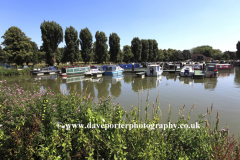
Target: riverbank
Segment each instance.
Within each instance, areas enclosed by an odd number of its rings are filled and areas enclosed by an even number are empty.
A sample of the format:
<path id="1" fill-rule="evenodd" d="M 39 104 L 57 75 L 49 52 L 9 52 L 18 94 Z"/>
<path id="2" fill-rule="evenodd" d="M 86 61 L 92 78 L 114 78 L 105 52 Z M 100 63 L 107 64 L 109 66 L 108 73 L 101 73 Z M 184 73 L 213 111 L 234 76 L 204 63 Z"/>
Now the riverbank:
<path id="1" fill-rule="evenodd" d="M 4 67 L 0 67 L 0 76 L 4 76 L 15 75 L 30 75 L 30 69 L 28 68 L 23 69 L 19 70 L 15 69 L 4 69 Z"/>
<path id="2" fill-rule="evenodd" d="M 0 153 L 6 156 L 4 158 L 25 159 L 37 158 L 48 159 L 65 159 L 69 158 L 84 159 L 88 157 L 92 159 L 114 159 L 114 157 L 121 159 L 203 159 L 220 157 L 226 159 L 224 156 L 240 158 L 239 151 L 240 144 L 235 141 L 233 137 L 228 137 L 228 132 L 227 128 L 223 129 L 218 128 L 219 120 L 219 113 L 217 115 L 212 115 L 213 107 L 209 108 L 206 115 L 200 115 L 196 122 L 200 126 L 193 128 L 165 128 L 165 130 L 158 126 L 158 128 L 133 128 L 125 127 L 118 128 L 92 127 L 83 128 L 77 127 L 67 127 L 67 124 L 81 124 L 88 127 L 90 123 L 99 125 L 110 124 L 120 124 L 126 126 L 134 123 L 138 125 L 149 124 L 175 124 L 179 126 L 182 124 L 192 125 L 189 123 L 190 117 L 190 113 L 194 110 L 195 104 L 191 109 L 187 115 L 182 115 L 185 107 L 180 108 L 178 121 L 171 123 L 171 108 L 169 105 L 168 118 L 166 122 L 161 122 L 162 112 L 158 100 L 159 95 L 156 95 L 156 103 L 150 106 L 148 102 L 149 92 L 148 93 L 146 103 L 146 118 L 141 120 L 139 114 L 139 108 L 132 108 L 131 112 L 127 114 L 119 104 L 114 104 L 112 96 L 94 101 L 90 94 L 86 94 L 88 89 L 72 93 L 67 96 L 53 93 L 49 88 L 44 91 L 39 90 L 39 83 L 32 85 L 29 90 L 24 90 L 16 84 L 12 85 L 8 85 L 6 81 L 0 81 L 0 122 L 2 125 L 0 128 L 1 135 L 0 139 Z M 150 109 L 152 113 L 152 118 L 150 119 L 148 114 Z M 216 119 L 214 124 L 211 119 L 212 116 Z"/>

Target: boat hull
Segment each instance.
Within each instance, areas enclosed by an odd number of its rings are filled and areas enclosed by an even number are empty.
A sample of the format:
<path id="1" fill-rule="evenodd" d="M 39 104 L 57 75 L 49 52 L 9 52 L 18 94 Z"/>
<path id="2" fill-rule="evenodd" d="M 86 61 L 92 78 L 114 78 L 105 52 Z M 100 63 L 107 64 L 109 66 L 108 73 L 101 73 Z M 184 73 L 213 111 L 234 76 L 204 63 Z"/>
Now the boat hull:
<path id="1" fill-rule="evenodd" d="M 118 75 L 123 73 L 122 69 L 121 71 L 105 72 L 104 74 L 107 75 Z"/>

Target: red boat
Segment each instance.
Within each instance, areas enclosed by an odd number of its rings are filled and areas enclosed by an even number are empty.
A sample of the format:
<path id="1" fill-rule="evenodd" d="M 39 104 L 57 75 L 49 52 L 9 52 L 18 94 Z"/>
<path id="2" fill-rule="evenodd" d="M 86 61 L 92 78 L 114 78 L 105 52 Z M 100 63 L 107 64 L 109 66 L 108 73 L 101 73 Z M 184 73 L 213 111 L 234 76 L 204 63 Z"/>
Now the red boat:
<path id="1" fill-rule="evenodd" d="M 217 64 L 217 68 L 218 70 L 229 69 L 233 69 L 235 68 L 230 65 L 232 64 Z"/>

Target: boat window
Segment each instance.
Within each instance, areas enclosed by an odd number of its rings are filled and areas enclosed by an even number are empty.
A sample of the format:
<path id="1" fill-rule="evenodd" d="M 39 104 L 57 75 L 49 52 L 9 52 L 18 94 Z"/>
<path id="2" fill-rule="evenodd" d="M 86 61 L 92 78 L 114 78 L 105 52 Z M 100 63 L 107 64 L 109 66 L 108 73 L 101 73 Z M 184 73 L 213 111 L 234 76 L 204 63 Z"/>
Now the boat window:
<path id="1" fill-rule="evenodd" d="M 208 69 L 208 71 L 214 71 L 214 67 L 212 66 L 211 65 Z"/>
<path id="2" fill-rule="evenodd" d="M 62 73 L 66 73 L 66 68 L 62 68 Z"/>
<path id="3" fill-rule="evenodd" d="M 108 67 L 107 66 L 106 71 L 112 71 L 112 67 Z"/>

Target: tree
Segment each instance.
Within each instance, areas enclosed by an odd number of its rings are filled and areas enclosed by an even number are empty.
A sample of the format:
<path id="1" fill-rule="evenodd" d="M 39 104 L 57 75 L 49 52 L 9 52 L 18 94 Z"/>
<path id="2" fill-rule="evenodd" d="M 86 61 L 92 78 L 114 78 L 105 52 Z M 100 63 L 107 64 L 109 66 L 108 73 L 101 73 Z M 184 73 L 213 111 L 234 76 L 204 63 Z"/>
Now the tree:
<path id="1" fill-rule="evenodd" d="M 237 53 L 237 58 L 240 59 L 240 42 L 239 40 L 236 46 L 237 50 L 236 55 Z"/>
<path id="2" fill-rule="evenodd" d="M 216 60 L 220 60 L 221 59 L 223 54 L 221 50 L 217 49 L 213 49 L 212 52 L 212 58 Z"/>
<path id="3" fill-rule="evenodd" d="M 5 57 L 4 54 L 4 52 L 1 46 L 0 47 L 0 62 L 5 62 L 6 61 L 4 57 Z"/>
<path id="4" fill-rule="evenodd" d="M 127 45 L 123 46 L 123 54 L 124 56 L 123 61 L 127 63 L 129 63 L 133 57 L 133 54 L 131 50 L 131 47 Z"/>
<path id="5" fill-rule="evenodd" d="M 168 61 L 170 60 L 170 57 L 168 53 L 168 50 L 164 49 L 163 51 L 164 57 L 165 59 L 163 60 Z"/>
<path id="6" fill-rule="evenodd" d="M 145 62 L 149 61 L 148 60 L 149 54 L 149 45 L 148 40 L 146 40 L 142 39 L 141 41 L 142 47 L 142 51 L 141 60 Z"/>
<path id="7" fill-rule="evenodd" d="M 30 41 L 31 39 L 26 36 L 24 32 L 23 32 L 17 27 L 10 27 L 1 38 L 5 39 L 4 40 L 2 43 L 2 44 L 4 47 L 3 51 L 4 59 L 11 63 L 12 62 L 16 63 L 18 65 L 22 65 L 26 60 L 27 56 L 29 56 L 30 49 L 32 48 Z"/>
<path id="8" fill-rule="evenodd" d="M 193 55 L 194 53 L 198 53 L 202 54 L 207 57 L 212 57 L 212 50 L 213 50 L 211 46 L 205 45 L 201 46 L 199 46 L 192 49 Z"/>
<path id="9" fill-rule="evenodd" d="M 92 56 L 92 47 L 93 37 L 91 33 L 87 27 L 85 29 L 81 29 L 79 37 L 80 38 L 81 52 L 81 56 L 83 60 L 85 63 L 85 64 L 91 60 Z"/>
<path id="10" fill-rule="evenodd" d="M 154 55 L 153 50 L 153 40 L 149 39 L 148 41 L 149 45 L 149 55 L 148 60 L 149 62 L 153 61 L 153 53 Z"/>
<path id="11" fill-rule="evenodd" d="M 230 58 L 229 54 L 226 52 L 224 52 L 222 56 L 222 60 L 229 60 Z"/>
<path id="12" fill-rule="evenodd" d="M 190 50 L 183 50 L 182 53 L 184 60 L 186 60 L 191 59 L 191 55 Z"/>
<path id="13" fill-rule="evenodd" d="M 67 55 L 68 59 L 72 65 L 75 60 L 75 62 L 78 61 L 79 57 L 79 42 L 77 29 L 76 31 L 71 25 L 68 29 L 67 27 L 65 31 L 65 36 L 64 36 L 67 49 Z"/>
<path id="14" fill-rule="evenodd" d="M 153 54 L 152 61 L 155 62 L 157 61 L 158 57 L 158 44 L 156 40 L 152 40 L 153 44 Z"/>
<path id="15" fill-rule="evenodd" d="M 137 37 L 135 37 L 131 42 L 131 49 L 133 54 L 133 58 L 135 62 L 137 62 L 141 61 L 141 59 L 142 45 L 140 39 Z"/>
<path id="16" fill-rule="evenodd" d="M 58 66 L 61 61 L 62 63 L 63 54 L 64 56 L 64 48 L 62 47 L 57 49 L 56 58 L 56 62 Z"/>
<path id="17" fill-rule="evenodd" d="M 95 35 L 96 41 L 96 47 L 95 51 L 96 53 L 97 63 L 103 63 L 104 61 L 106 62 L 108 58 L 108 46 L 106 42 L 107 42 L 107 38 L 104 32 L 101 32 L 97 31 Z"/>
<path id="18" fill-rule="evenodd" d="M 63 31 L 61 26 L 55 22 L 53 20 L 52 22 L 46 21 L 44 20 L 43 24 L 42 22 L 40 28 L 41 29 L 43 45 L 43 48 L 46 54 L 46 63 L 52 66 L 55 62 L 55 54 L 57 51 L 58 46 L 62 41 L 63 43 Z"/>
<path id="19" fill-rule="evenodd" d="M 158 59 L 156 60 L 160 61 L 164 61 L 165 57 L 164 59 L 164 54 L 163 50 L 159 49 L 158 54 Z"/>
<path id="20" fill-rule="evenodd" d="M 121 62 L 121 55 L 120 42 L 120 38 L 116 33 L 112 33 L 111 35 L 110 33 L 109 39 L 110 55 L 110 61 L 117 63 L 115 62 Z"/>

